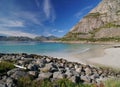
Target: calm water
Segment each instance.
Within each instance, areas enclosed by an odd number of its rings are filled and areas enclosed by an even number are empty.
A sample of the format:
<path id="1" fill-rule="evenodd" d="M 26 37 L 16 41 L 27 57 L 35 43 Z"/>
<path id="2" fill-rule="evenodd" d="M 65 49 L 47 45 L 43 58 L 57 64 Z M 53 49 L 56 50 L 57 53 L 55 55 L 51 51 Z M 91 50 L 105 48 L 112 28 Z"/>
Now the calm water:
<path id="1" fill-rule="evenodd" d="M 0 53 L 28 53 L 45 55 L 57 57 L 66 57 L 70 56 L 74 54 L 81 53 L 86 51 L 93 47 L 97 47 L 99 45 L 85 44 L 74 44 L 58 43 L 47 43 L 43 42 L 45 43 L 41 42 L 0 42 Z"/>

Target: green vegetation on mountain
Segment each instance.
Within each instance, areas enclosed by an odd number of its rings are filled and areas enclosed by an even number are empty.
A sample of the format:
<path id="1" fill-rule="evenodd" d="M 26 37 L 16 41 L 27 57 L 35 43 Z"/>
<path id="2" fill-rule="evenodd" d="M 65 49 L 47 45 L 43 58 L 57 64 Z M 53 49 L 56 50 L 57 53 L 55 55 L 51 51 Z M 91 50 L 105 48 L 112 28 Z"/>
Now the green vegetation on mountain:
<path id="1" fill-rule="evenodd" d="M 85 18 L 87 18 L 91 17 L 96 18 L 100 16 L 101 14 L 98 12 L 94 13 L 91 13 L 85 16 Z"/>

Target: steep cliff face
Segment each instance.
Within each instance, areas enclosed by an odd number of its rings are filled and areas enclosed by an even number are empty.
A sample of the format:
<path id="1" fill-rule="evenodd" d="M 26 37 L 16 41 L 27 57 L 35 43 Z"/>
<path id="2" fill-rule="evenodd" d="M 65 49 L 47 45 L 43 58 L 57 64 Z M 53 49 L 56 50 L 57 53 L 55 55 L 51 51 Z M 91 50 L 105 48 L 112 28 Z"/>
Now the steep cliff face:
<path id="1" fill-rule="evenodd" d="M 83 19 L 79 21 L 79 23 L 72 28 L 64 37 L 64 38 L 73 40 L 77 40 L 80 39 L 78 40 L 92 39 L 109 38 L 120 38 L 120 0 L 102 0 L 98 5 L 97 7 L 96 7 L 92 10 L 84 17 L 83 18 Z"/>

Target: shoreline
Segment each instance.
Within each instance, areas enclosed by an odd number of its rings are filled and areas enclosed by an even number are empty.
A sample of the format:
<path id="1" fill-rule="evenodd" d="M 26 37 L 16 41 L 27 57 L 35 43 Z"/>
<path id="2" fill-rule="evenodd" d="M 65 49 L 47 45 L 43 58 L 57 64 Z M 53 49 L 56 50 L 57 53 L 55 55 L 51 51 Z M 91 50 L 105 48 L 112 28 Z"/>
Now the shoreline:
<path id="1" fill-rule="evenodd" d="M 91 48 L 88 50 L 82 53 L 80 51 L 79 53 L 79 49 L 77 53 L 75 53 L 68 55 L 62 55 L 61 57 L 56 55 L 55 56 L 51 56 L 53 55 L 55 54 L 49 55 L 46 56 L 50 56 L 60 59 L 61 58 L 65 59 L 72 62 L 76 62 L 84 64 L 89 64 L 94 65 L 101 64 L 106 66 L 105 60 L 106 61 L 107 61 L 106 57 L 107 59 L 109 57 L 110 58 L 109 61 L 111 60 L 110 59 L 114 60 L 114 62 L 116 62 L 119 57 L 120 56 L 119 53 L 118 52 L 120 51 L 118 50 L 119 51 L 113 53 L 111 54 L 113 55 L 105 56 L 109 54 L 107 51 L 108 54 L 106 54 L 105 50 L 111 48 L 112 47 L 114 47 L 114 48 L 114 49 L 118 49 L 119 48 L 116 48 L 113 46 L 117 45 L 116 46 L 118 45 L 119 47 L 118 43 L 114 44 L 113 43 L 111 44 L 105 44 L 105 43 L 100 45 L 100 44 L 99 42 L 100 47 L 95 48 Z M 114 55 L 117 53 L 117 55 L 119 55 L 119 56 L 118 56 L 117 56 L 116 61 L 112 58 L 110 57 Z M 111 64 L 107 64 L 107 66 L 111 65 L 109 66 L 115 66 L 113 65 L 115 64 L 111 62 L 108 62 Z M 78 41 L 76 42 L 73 43 L 82 43 Z M 54 41 L 49 41 L 54 43 L 56 42 Z M 55 43 L 60 43 L 62 42 L 58 42 L 58 41 Z M 85 44 L 89 44 L 91 43 L 87 43 Z M 68 42 L 71 43 L 72 45 L 72 42 Z M 118 67 L 119 65 L 120 64 L 117 65 Z M 93 44 L 95 44 L 94 42 Z M 115 65 L 116 67 L 116 63 Z"/>
<path id="2" fill-rule="evenodd" d="M 57 43 L 63 43 L 76 44 L 96 44 L 100 45 L 98 44 L 103 45 L 101 44 L 105 45 L 103 44 L 107 45 L 111 45 L 120 44 L 120 42 L 106 41 L 108 42 L 100 41 L 93 42 L 83 41 L 56 41 L 52 40 L 54 41 L 42 41 L 44 42 Z"/>
<path id="3" fill-rule="evenodd" d="M 87 63 L 85 64 L 89 64 L 95 66 L 102 66 L 116 69 L 120 69 L 120 48 L 118 44 L 113 44 L 115 45 L 104 45 L 97 48 L 90 49 L 90 50 L 81 54 L 75 55 L 73 56 L 80 58 L 82 62 Z"/>

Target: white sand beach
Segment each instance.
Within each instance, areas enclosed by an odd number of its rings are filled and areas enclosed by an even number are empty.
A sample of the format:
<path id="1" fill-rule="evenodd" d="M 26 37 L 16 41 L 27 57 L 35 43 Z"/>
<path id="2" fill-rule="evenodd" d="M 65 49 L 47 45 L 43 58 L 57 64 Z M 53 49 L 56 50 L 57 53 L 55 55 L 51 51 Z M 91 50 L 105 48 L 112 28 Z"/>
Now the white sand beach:
<path id="1" fill-rule="evenodd" d="M 105 66 L 107 66 L 115 68 L 120 68 L 120 48 L 108 48 L 104 50 L 104 55 L 102 56 L 91 58 L 87 58 L 86 61 L 87 61 L 94 64 L 99 64 Z M 98 54 L 99 54 L 99 53 L 98 52 Z"/>

